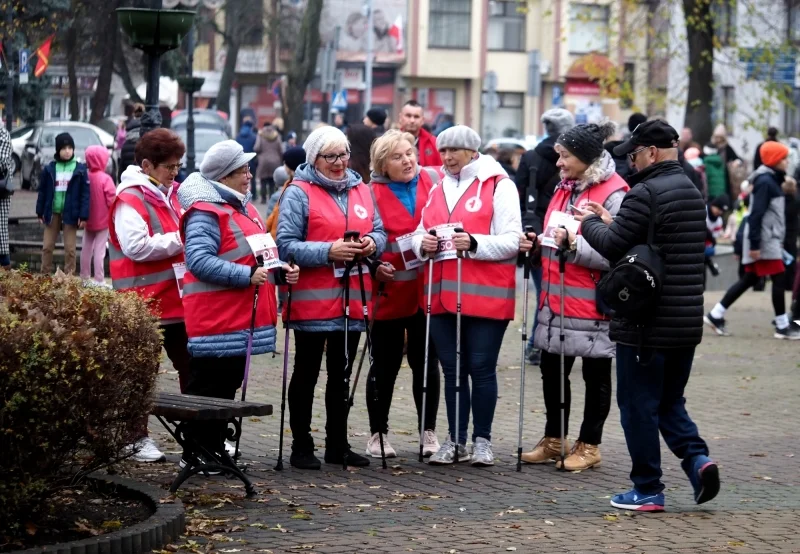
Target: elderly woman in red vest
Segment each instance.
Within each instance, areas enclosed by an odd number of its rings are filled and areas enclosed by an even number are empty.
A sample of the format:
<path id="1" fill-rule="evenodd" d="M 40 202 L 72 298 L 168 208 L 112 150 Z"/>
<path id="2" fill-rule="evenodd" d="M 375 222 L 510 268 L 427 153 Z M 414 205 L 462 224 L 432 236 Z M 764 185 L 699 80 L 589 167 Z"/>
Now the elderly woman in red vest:
<path id="1" fill-rule="evenodd" d="M 395 130 L 389 130 L 372 144 L 370 156 L 372 165 L 371 184 L 387 235 L 387 246 L 376 273 L 376 278 L 385 289 L 374 305 L 375 311 L 372 338 L 377 389 L 377 403 L 372 379 L 367 381 L 366 398 L 369 415 L 371 437 L 368 442 L 366 452 L 373 457 L 381 457 L 379 433 L 384 434 L 384 452 L 388 458 L 397 455 L 386 437 L 388 430 L 388 419 L 396 378 L 402 363 L 405 336 L 408 336 L 407 358 L 413 377 L 413 395 L 418 417 L 419 430 L 423 435 L 423 455 L 430 456 L 439 450 L 435 429 L 440 394 L 438 364 L 434 348 L 430 348 L 428 370 L 425 421 L 421 423 L 422 411 L 426 318 L 423 309 L 421 263 L 413 253 L 410 236 L 418 227 L 424 207 L 433 184 L 438 181 L 438 175 L 433 169 L 424 169 L 418 165 L 413 135 Z"/>
<path id="2" fill-rule="evenodd" d="M 582 214 L 590 201 L 603 205 L 612 215 L 616 214 L 629 187 L 615 171 L 614 161 L 603 147 L 604 143 L 615 131 L 615 125 L 609 122 L 601 125 L 591 124 L 577 126 L 558 137 L 556 144 L 561 180 L 549 204 L 545 220 L 545 232 L 538 237 L 542 247 L 543 281 L 539 309 L 539 324 L 535 332 L 534 343 L 542 351 L 541 368 L 546 415 L 545 435 L 533 450 L 522 455 L 522 461 L 529 463 L 549 463 L 561 455 L 560 401 L 560 319 L 563 315 L 565 332 L 565 437 L 567 436 L 571 397 L 569 375 L 577 356 L 582 358 L 582 374 L 586 385 L 584 417 L 579 436 L 572 449 L 565 443 L 564 450 L 569 453 L 564 462 L 565 468 L 571 471 L 583 470 L 601 464 L 600 447 L 604 423 L 609 413 L 611 401 L 611 363 L 615 353 L 615 345 L 609 338 L 610 317 L 601 312 L 596 302 L 596 285 L 605 271 L 609 271 L 609 262 L 584 241 L 574 216 Z M 568 248 L 564 280 L 564 314 L 560 313 L 560 287 L 557 245 Z"/>
<path id="3" fill-rule="evenodd" d="M 183 282 L 183 299 L 189 350 L 192 356 L 190 377 L 185 392 L 192 395 L 228 399 L 233 399 L 245 376 L 248 352 L 257 355 L 275 351 L 277 311 L 274 282 L 296 283 L 300 269 L 275 260 L 276 248 L 273 241 L 271 253 L 265 222 L 251 201 L 249 163 L 255 154 L 246 154 L 236 141 L 228 140 L 213 145 L 205 154 L 199 171 L 190 175 L 181 185 L 178 197 L 185 212 L 181 219 L 181 234 L 185 241 L 186 271 Z M 226 425 L 213 422 L 193 425 L 193 431 L 210 448 L 219 450 L 222 446 Z M 194 461 L 185 454 L 181 466 Z M 254 313 L 254 298 L 258 286 L 260 291 Z M 260 257 L 275 265 L 266 268 Z"/>
<path id="4" fill-rule="evenodd" d="M 155 315 L 159 317 L 164 338 L 164 348 L 178 373 L 181 390 L 185 389 L 189 372 L 189 358 L 183 307 L 173 266 L 184 263 L 183 243 L 178 232 L 179 215 L 176 210 L 177 204 L 174 179 L 178 172 L 185 147 L 178 135 L 166 129 L 156 129 L 141 137 L 136 145 L 135 156 L 136 165 L 129 166 L 122 174 L 116 197 L 109 210 L 110 273 L 114 290 L 131 291 L 150 301 Z M 133 458 L 141 462 L 165 461 L 165 456 L 147 435 L 147 420 L 142 422 L 141 435 L 132 446 Z"/>
<path id="5" fill-rule="evenodd" d="M 324 126 L 311 133 L 304 144 L 307 161 L 296 169 L 294 180 L 286 188 L 280 203 L 277 242 L 282 260 L 292 256 L 303 270 L 303 277 L 293 289 L 289 328 L 294 330 L 296 353 L 288 397 L 293 442 L 290 463 L 299 469 L 320 469 L 321 463 L 314 455 L 314 442 L 310 432 L 314 393 L 324 353 L 326 355 L 327 383 L 325 396 L 326 414 L 326 463 L 366 466 L 370 460 L 353 452 L 347 440 L 347 411 L 344 399 L 344 391 L 356 356 L 361 332 L 365 330 L 358 274 L 345 277 L 345 268 L 357 258 L 380 256 L 386 243 L 386 234 L 371 191 L 358 174 L 348 168 L 350 146 L 344 134 L 334 127 Z M 344 285 L 349 288 L 349 333 L 345 339 Z M 364 279 L 368 310 L 372 299 L 371 280 L 367 272 Z M 343 240 L 347 230 L 360 233 L 357 241 Z"/>
<path id="6" fill-rule="evenodd" d="M 431 191 L 412 245 L 421 260 L 426 260 L 440 249 L 439 241 L 428 232 L 435 228 L 444 248 L 434 266 L 431 335 L 445 375 L 445 395 L 450 437 L 430 459 L 430 464 L 447 464 L 469 459 L 475 466 L 491 466 L 494 462 L 491 441 L 491 433 L 498 392 L 496 365 L 506 327 L 515 314 L 515 262 L 520 243 L 521 216 L 517 188 L 493 157 L 477 154 L 482 140 L 476 132 L 466 126 L 455 126 L 444 131 L 437 137 L 437 147 L 444 161 L 445 177 Z M 456 422 L 456 390 L 457 268 L 456 251 L 462 256 L 462 319 L 458 418 Z M 466 447 L 470 409 L 473 414 L 473 451 L 470 457 Z"/>

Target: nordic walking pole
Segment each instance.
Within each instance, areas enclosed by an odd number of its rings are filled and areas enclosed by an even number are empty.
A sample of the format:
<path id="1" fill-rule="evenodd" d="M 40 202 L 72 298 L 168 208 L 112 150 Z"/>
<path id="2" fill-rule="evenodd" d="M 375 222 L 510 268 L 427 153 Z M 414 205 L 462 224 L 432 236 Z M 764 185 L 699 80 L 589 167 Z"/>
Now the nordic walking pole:
<path id="1" fill-rule="evenodd" d="M 521 358 L 520 389 L 519 427 L 518 432 L 518 454 L 516 471 L 520 472 L 522 464 L 521 458 L 523 449 L 522 442 L 524 410 L 526 355 L 528 311 L 528 300 L 530 269 L 530 251 L 525 253 L 524 268 L 523 297 L 523 318 Z M 525 226 L 525 232 L 526 236 L 534 231 L 532 226 Z"/>
<path id="2" fill-rule="evenodd" d="M 344 297 L 344 354 L 345 358 L 344 373 L 344 391 L 345 413 L 343 445 L 347 443 L 347 416 L 349 416 L 349 395 L 350 391 L 349 380 L 350 368 L 349 357 L 349 347 L 348 343 L 349 331 L 350 299 L 350 271 L 353 266 L 353 262 L 345 263 L 345 269 L 343 277 Z M 356 231 L 346 231 L 344 235 L 345 243 L 349 238 L 352 243 L 357 241 L 360 233 Z M 343 453 L 343 470 L 347 470 L 347 457 Z"/>
<path id="3" fill-rule="evenodd" d="M 369 375 L 373 385 L 373 389 L 375 404 L 377 407 L 379 394 L 376 373 L 374 366 L 374 360 L 372 352 L 371 331 L 372 324 L 369 320 L 368 306 L 366 296 L 362 267 L 362 263 L 358 262 L 358 274 L 364 321 L 365 329 L 365 341 L 366 349 L 369 354 Z M 382 465 L 382 469 L 387 469 L 384 447 L 383 434 L 379 429 L 379 437 Z M 353 392 L 355 392 L 355 385 Z"/>
<path id="4" fill-rule="evenodd" d="M 421 417 L 419 431 L 419 462 L 422 463 L 424 457 L 423 452 L 423 448 L 426 414 L 427 390 L 428 367 L 429 361 L 430 323 L 431 311 L 433 271 L 434 256 L 430 256 L 428 262 L 428 281 L 426 311 L 426 325 L 423 380 Z M 432 236 L 436 237 L 436 230 L 432 228 L 429 232 Z"/>
<path id="5" fill-rule="evenodd" d="M 568 235 L 564 226 L 560 226 L 565 230 L 565 237 L 563 243 L 559 245 L 557 253 L 559 260 L 560 296 L 560 312 L 559 316 L 560 324 L 560 333 L 559 337 L 560 343 L 560 420 L 561 442 L 560 448 L 561 470 L 565 469 L 564 463 L 566 454 L 565 447 L 565 347 L 564 320 L 564 308 L 565 304 L 564 297 L 565 290 L 564 277 L 566 266 L 566 258 L 569 247 L 568 240 Z"/>
<path id="6" fill-rule="evenodd" d="M 260 286 L 256 284 L 254 293 L 254 297 L 246 354 L 245 369 L 242 387 L 241 401 L 245 402 L 248 381 L 253 342 L 253 338 Z M 242 416 L 240 416 L 238 433 L 235 448 L 234 459 L 239 458 L 239 448 L 242 431 Z M 264 261 L 262 256 L 256 256 L 258 267 L 263 266 Z"/>
<path id="7" fill-rule="evenodd" d="M 292 285 L 289 283 L 287 297 L 287 315 L 283 325 L 285 333 L 283 369 L 281 411 L 281 416 L 279 442 L 279 452 L 277 464 L 274 469 L 277 471 L 283 471 L 283 460 L 282 456 L 284 436 L 285 415 L 288 369 L 289 354 L 290 334 L 289 326 L 291 315 Z M 294 256 L 290 254 L 288 262 L 290 267 L 294 267 Z"/>
<path id="8" fill-rule="evenodd" d="M 360 375 L 367 350 L 367 345 L 366 342 L 361 352 L 358 366 L 356 374 L 353 380 L 353 384 L 349 399 L 349 405 L 351 408 L 354 404 L 354 399 Z M 385 282 L 379 282 L 376 301 L 373 311 L 373 314 L 377 313 L 377 309 L 379 305 L 381 297 L 384 293 L 385 286 Z M 375 320 L 374 314 L 372 320 L 369 322 L 368 331 L 371 337 L 372 328 Z"/>
<path id="9" fill-rule="evenodd" d="M 456 360 L 455 377 L 456 381 L 455 388 L 456 401 L 455 412 L 455 458 L 454 463 L 458 464 L 460 460 L 459 453 L 459 440 L 460 422 L 459 415 L 460 393 L 461 338 L 461 317 L 462 307 L 461 303 L 462 297 L 462 266 L 463 252 L 457 249 L 457 290 L 456 323 Z M 453 233 L 459 233 L 464 232 L 463 228 L 455 228 Z"/>

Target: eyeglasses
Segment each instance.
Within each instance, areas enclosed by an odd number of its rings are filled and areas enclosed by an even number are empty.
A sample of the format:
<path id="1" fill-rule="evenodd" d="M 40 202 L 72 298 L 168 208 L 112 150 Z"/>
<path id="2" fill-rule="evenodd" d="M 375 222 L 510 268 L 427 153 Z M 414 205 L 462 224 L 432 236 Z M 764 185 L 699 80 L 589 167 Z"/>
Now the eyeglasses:
<path id="1" fill-rule="evenodd" d="M 232 174 L 235 175 L 239 175 L 246 176 L 244 175 L 250 176 L 252 175 L 250 171 L 249 166 L 245 166 L 242 170 L 237 171 Z"/>
<path id="2" fill-rule="evenodd" d="M 181 163 L 176 163 L 178 164 L 173 164 L 169 165 L 165 164 L 158 164 L 159 167 L 163 167 L 171 172 L 178 172 L 180 169 L 182 165 Z"/>
<path id="3" fill-rule="evenodd" d="M 631 162 L 634 162 L 636 156 L 640 153 L 650 148 L 646 146 L 632 152 L 628 155 Z"/>
<path id="4" fill-rule="evenodd" d="M 351 155 L 349 151 L 341 154 L 331 154 L 321 155 L 317 156 L 324 159 L 327 163 L 331 164 L 336 163 L 337 160 L 340 160 L 344 162 L 349 160 Z"/>

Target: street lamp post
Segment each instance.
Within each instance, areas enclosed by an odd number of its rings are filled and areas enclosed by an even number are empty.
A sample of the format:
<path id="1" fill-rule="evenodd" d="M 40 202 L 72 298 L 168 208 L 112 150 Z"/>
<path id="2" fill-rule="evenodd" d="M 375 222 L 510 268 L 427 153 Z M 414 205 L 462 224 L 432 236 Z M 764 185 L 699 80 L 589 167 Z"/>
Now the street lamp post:
<path id="1" fill-rule="evenodd" d="M 194 94 L 200 91 L 205 80 L 204 78 L 197 77 L 193 77 L 194 28 L 189 31 L 187 42 L 188 53 L 187 74 L 179 78 L 178 82 L 181 88 L 187 95 L 187 129 L 186 146 L 187 160 L 186 158 L 187 173 L 191 173 L 195 171 L 195 161 L 196 157 L 195 140 L 195 124 L 193 115 L 194 105 Z"/>
<path id="2" fill-rule="evenodd" d="M 7 2 L 5 18 L 7 32 L 7 37 L 5 41 L 5 53 L 8 72 L 8 79 L 5 105 L 6 123 L 6 127 L 10 134 L 13 127 L 13 107 L 14 85 L 13 56 L 13 34 L 12 30 L 13 24 L 14 4 L 11 2 Z"/>

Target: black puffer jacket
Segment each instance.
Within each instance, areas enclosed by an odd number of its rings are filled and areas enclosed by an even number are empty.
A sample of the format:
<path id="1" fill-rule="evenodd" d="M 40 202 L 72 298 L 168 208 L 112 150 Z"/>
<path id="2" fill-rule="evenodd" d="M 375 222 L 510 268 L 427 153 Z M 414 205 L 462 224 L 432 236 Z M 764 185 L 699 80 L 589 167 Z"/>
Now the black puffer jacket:
<path id="1" fill-rule="evenodd" d="M 126 124 L 126 139 L 120 151 L 119 164 L 119 175 L 120 181 L 122 174 L 128 166 L 135 165 L 135 148 L 141 133 L 141 120 L 133 118 Z"/>
<path id="2" fill-rule="evenodd" d="M 706 209 L 701 194 L 685 174 L 681 164 L 676 161 L 665 161 L 639 171 L 629 181 L 632 188 L 624 198 L 618 213 L 611 225 L 606 226 L 598 216 L 591 216 L 582 223 L 582 235 L 594 249 L 614 264 L 635 245 L 645 243 L 651 214 L 649 193 L 645 186 L 652 187 L 656 193 L 657 211 L 655 242 L 665 256 L 666 274 L 661 296 L 652 321 L 642 332 L 642 346 L 660 348 L 692 347 L 702 342 L 703 306 L 704 241 L 706 233 Z M 611 319 L 610 338 L 615 342 L 634 346 L 639 344 L 640 334 L 635 325 L 623 319 Z"/>
<path id="3" fill-rule="evenodd" d="M 559 173 L 556 163 L 559 157 L 554 148 L 558 136 L 548 136 L 537 145 L 534 150 L 529 150 L 522 156 L 516 174 L 516 184 L 520 194 L 523 225 L 532 225 L 536 234 L 541 234 L 543 230 L 543 221 L 556 186 L 560 182 Z"/>

